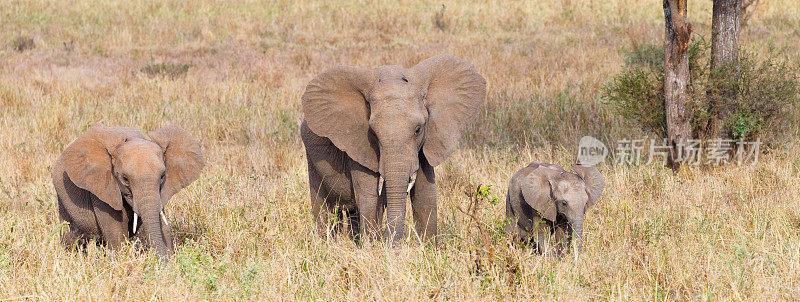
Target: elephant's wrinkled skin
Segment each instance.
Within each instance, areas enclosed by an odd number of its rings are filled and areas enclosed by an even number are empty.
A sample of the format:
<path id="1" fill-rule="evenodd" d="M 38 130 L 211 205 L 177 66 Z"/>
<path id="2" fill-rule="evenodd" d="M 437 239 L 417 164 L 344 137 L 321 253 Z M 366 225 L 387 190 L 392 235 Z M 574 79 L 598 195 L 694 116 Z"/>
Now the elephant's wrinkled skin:
<path id="1" fill-rule="evenodd" d="M 329 229 L 336 231 L 341 228 L 341 224 L 330 225 L 330 221 L 347 221 L 350 226 L 350 237 L 365 233 L 373 237 L 379 237 L 385 208 L 386 214 L 386 237 L 391 244 L 402 238 L 406 208 L 406 196 L 410 194 L 413 216 L 417 233 L 424 238 L 435 238 L 437 231 L 437 210 L 434 168 L 455 150 L 464 127 L 474 119 L 485 103 L 486 83 L 469 62 L 451 55 L 438 55 L 422 61 L 414 67 L 384 66 L 373 69 L 348 66 L 335 67 L 322 73 L 309 83 L 302 97 L 304 116 L 301 132 L 307 155 L 312 207 L 319 233 L 325 234 Z"/>
<path id="2" fill-rule="evenodd" d="M 125 127 L 108 127 L 98 123 L 67 146 L 53 167 L 53 181 L 57 195 L 60 219 L 68 223 L 68 230 L 62 233 L 62 244 L 69 248 L 74 245 L 84 245 L 86 241 L 93 238 L 105 243 L 112 249 L 117 249 L 127 238 L 137 235 L 151 248 L 155 249 L 162 259 L 167 260 L 173 252 L 173 243 L 163 208 L 173 195 L 197 179 L 204 165 L 204 161 L 198 141 L 180 127 L 170 125 L 149 133 L 150 140 L 138 129 Z"/>
<path id="3" fill-rule="evenodd" d="M 573 239 L 577 245 L 579 254 L 583 235 L 583 225 L 586 209 L 592 206 L 601 195 L 604 185 L 603 177 L 595 167 L 577 165 L 573 166 L 574 173 L 567 172 L 559 165 L 537 163 L 533 162 L 513 175 L 509 184 L 506 207 L 506 214 L 510 221 L 505 230 L 522 242 L 533 242 L 539 252 L 561 254 L 568 252 Z"/>

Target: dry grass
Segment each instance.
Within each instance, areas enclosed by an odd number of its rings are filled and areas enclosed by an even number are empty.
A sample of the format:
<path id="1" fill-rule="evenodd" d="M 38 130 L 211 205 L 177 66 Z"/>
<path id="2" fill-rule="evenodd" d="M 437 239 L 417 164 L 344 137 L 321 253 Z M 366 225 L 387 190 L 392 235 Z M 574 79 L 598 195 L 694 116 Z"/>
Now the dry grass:
<path id="1" fill-rule="evenodd" d="M 581 258 L 549 259 L 509 245 L 498 235 L 491 239 L 494 255 L 479 252 L 486 248 L 472 221 L 457 208 L 466 208 L 474 184 L 493 185 L 493 196 L 504 200 L 507 181 L 514 171 L 532 160 L 565 164 L 574 161 L 576 139 L 588 133 L 608 140 L 641 134 L 627 127 L 597 99 L 603 85 L 624 66 L 621 49 L 642 42 L 661 39 L 663 24 L 660 2 L 624 0 L 475 3 L 448 3 L 440 18 L 441 4 L 419 1 L 349 2 L 237 1 L 26 1 L 0 0 L 0 247 L 0 299 L 68 300 L 75 296 L 93 300 L 146 298 L 354 300 L 359 299 L 499 299 L 526 298 L 644 300 L 749 300 L 800 299 L 800 150 L 792 145 L 769 151 L 756 166 L 686 169 L 677 174 L 658 166 L 601 166 L 608 183 L 603 197 L 587 216 L 586 241 Z M 304 152 L 297 132 L 301 115 L 299 97 L 313 75 L 335 64 L 374 66 L 382 64 L 412 65 L 425 57 L 446 51 L 469 59 L 489 82 L 488 106 L 455 154 L 439 168 L 441 244 L 437 249 L 413 243 L 392 251 L 378 244 L 359 248 L 347 240 L 325 240 L 312 236 Z M 200 137 L 208 165 L 198 181 L 174 197 L 166 209 L 178 241 L 176 257 L 168 264 L 129 248 L 114 253 L 92 246 L 85 255 L 68 252 L 60 248 L 56 199 L 49 176 L 51 165 L 66 145 L 95 121 L 153 129 L 171 120 Z M 787 56 L 799 53 L 800 8 L 791 0 L 772 0 L 758 6 L 741 37 L 748 50 L 764 55 Z M 690 19 L 698 35 L 709 36 L 711 1 L 690 1 Z M 504 203 L 483 203 L 476 216 L 492 230 L 504 220 Z M 175 76 L 149 76 L 147 66 L 190 66 Z M 36 47 L 19 53 L 12 44 L 16 36 L 32 37 Z M 446 27 L 437 29 L 436 19 L 446 20 Z"/>

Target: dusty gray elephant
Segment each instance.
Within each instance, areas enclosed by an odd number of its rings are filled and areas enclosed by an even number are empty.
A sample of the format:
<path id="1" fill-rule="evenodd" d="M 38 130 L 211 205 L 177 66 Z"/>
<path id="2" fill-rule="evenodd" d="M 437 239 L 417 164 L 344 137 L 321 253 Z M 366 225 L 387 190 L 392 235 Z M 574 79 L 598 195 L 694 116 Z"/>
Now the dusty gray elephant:
<path id="1" fill-rule="evenodd" d="M 320 74 L 309 83 L 302 97 L 304 119 L 301 129 L 301 135 L 306 149 L 313 214 L 319 231 L 325 234 L 331 220 L 346 221 L 350 227 L 350 236 L 367 233 L 372 237 L 379 237 L 385 209 L 386 213 L 386 238 L 392 243 L 402 238 L 406 209 L 406 199 L 409 193 L 416 232 L 425 239 L 434 238 L 437 232 L 437 196 L 435 182 L 434 167 L 446 159 L 457 147 L 461 132 L 477 115 L 485 103 L 486 82 L 470 63 L 453 55 L 438 55 L 422 61 L 413 67 L 383 66 L 373 69 L 348 66 L 335 67 Z M 334 224 L 332 230 L 341 230 L 341 224 Z"/>
<path id="2" fill-rule="evenodd" d="M 537 163 L 533 162 L 513 175 L 510 181 L 507 195 L 506 214 L 510 221 L 506 228 L 507 233 L 524 242 L 533 242 L 539 252 L 561 254 L 568 252 L 573 238 L 577 244 L 577 251 L 580 252 L 584 217 L 586 209 L 594 205 L 603 192 L 604 178 L 595 167 L 578 165 L 573 166 L 574 173 L 567 172 L 559 165 Z"/>
<path id="3" fill-rule="evenodd" d="M 112 249 L 118 248 L 125 240 L 137 234 L 147 246 L 155 249 L 164 261 L 174 252 L 171 234 L 163 208 L 173 195 L 197 179 L 204 165 L 204 160 L 197 140 L 179 126 L 169 125 L 149 133 L 150 140 L 137 128 L 123 127 L 107 127 L 99 122 L 67 146 L 53 167 L 53 182 L 57 193 L 60 220 L 69 223 L 69 230 L 62 234 L 62 244 L 69 249 L 74 245 L 85 245 L 86 241 L 93 238 L 105 243 Z"/>

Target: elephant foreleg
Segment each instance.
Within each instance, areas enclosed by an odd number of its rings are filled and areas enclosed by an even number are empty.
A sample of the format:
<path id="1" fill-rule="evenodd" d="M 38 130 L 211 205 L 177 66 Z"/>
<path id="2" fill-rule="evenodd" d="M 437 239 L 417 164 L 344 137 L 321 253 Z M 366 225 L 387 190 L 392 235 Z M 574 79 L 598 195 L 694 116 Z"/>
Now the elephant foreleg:
<path id="1" fill-rule="evenodd" d="M 103 239 L 107 244 L 110 249 L 115 250 L 119 249 L 128 236 L 127 224 L 123 222 L 122 212 L 114 209 L 106 203 L 100 200 L 96 197 L 92 195 L 92 204 L 94 211 L 95 217 L 99 226 Z"/>
<path id="2" fill-rule="evenodd" d="M 529 231 L 530 227 L 530 218 L 522 216 L 519 197 L 512 197 L 512 191 L 509 190 L 506 197 L 506 216 L 508 220 L 506 223 L 504 231 L 506 235 L 510 237 L 517 242 L 525 242 L 531 240 L 531 235 Z"/>
<path id="3" fill-rule="evenodd" d="M 570 250 L 571 237 L 572 229 L 566 221 L 558 221 L 554 226 L 553 238 L 554 252 L 559 255 L 567 254 Z"/>
<path id="4" fill-rule="evenodd" d="M 87 238 L 81 230 L 73 229 L 70 225 L 70 228 L 66 230 L 61 233 L 61 242 L 63 247 L 68 250 L 72 250 L 74 248 L 80 251 L 84 250 L 87 242 Z"/>
<path id="5" fill-rule="evenodd" d="M 553 231 L 552 227 L 552 223 L 548 221 L 543 219 L 538 215 L 533 215 L 533 219 L 531 220 L 532 226 L 530 230 L 530 236 L 531 240 L 535 243 L 536 249 L 539 253 L 548 255 L 553 254 L 553 249 L 554 247 L 551 234 L 552 235 Z"/>
<path id="6" fill-rule="evenodd" d="M 325 195 L 323 195 L 322 179 L 310 161 L 308 163 L 308 171 L 313 218 L 316 224 L 316 229 L 319 236 L 325 237 L 328 233 L 329 211 L 325 205 L 326 203 Z"/>
<path id="7" fill-rule="evenodd" d="M 434 169 L 427 161 L 424 156 L 420 155 L 420 167 L 417 173 L 417 179 L 410 193 L 411 197 L 412 209 L 416 233 L 425 241 L 431 241 L 436 245 L 437 225 L 438 221 L 437 198 Z"/>
<path id="8" fill-rule="evenodd" d="M 358 241 L 358 239 L 361 235 L 361 230 L 360 215 L 357 210 L 353 211 L 347 211 L 343 212 L 344 216 L 343 218 L 347 220 L 347 233 L 348 237 L 352 240 Z"/>
<path id="9" fill-rule="evenodd" d="M 380 222 L 378 215 L 380 205 L 378 200 L 377 187 L 379 175 L 352 160 L 349 160 L 349 166 L 358 213 L 356 217 L 359 224 L 360 235 L 366 238 L 378 239 L 381 233 Z"/>

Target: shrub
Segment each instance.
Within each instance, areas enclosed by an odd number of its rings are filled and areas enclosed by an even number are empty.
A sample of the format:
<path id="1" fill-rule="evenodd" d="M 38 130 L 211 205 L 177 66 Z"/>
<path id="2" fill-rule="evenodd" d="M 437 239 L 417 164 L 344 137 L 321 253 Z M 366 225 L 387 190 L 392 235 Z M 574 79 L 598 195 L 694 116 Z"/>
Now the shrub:
<path id="1" fill-rule="evenodd" d="M 800 83 L 798 83 L 798 69 L 770 58 L 757 63 L 750 54 L 740 59 L 739 70 L 739 75 L 734 84 L 738 97 L 731 102 L 731 117 L 726 122 L 727 129 L 733 138 L 751 140 L 758 136 L 768 143 L 783 141 L 797 130 L 798 124 L 798 106 L 800 106 Z"/>
<path id="2" fill-rule="evenodd" d="M 782 141 L 797 130 L 800 104 L 800 84 L 798 80 L 798 69 L 772 59 L 757 60 L 753 54 L 741 51 L 738 66 L 724 66 L 711 73 L 709 69 L 709 46 L 702 40 L 691 43 L 688 50 L 691 79 L 689 90 L 692 100 L 685 108 L 691 115 L 691 125 L 697 137 L 704 137 L 712 117 L 710 98 L 718 96 L 721 89 L 730 89 L 736 97 L 725 101 L 727 116 L 723 122 L 722 132 L 735 140 L 753 140 L 758 137 L 764 142 L 770 144 Z M 664 47 L 659 43 L 648 43 L 634 46 L 632 50 L 626 51 L 626 66 L 622 73 L 616 76 L 604 87 L 602 97 L 617 114 L 625 118 L 635 126 L 660 136 L 666 134 L 666 127 L 664 110 L 663 73 Z"/>
<path id="3" fill-rule="evenodd" d="M 16 51 L 21 52 L 26 50 L 35 48 L 35 44 L 33 38 L 26 36 L 18 36 L 14 38 L 12 42 L 12 46 Z"/>
<path id="4" fill-rule="evenodd" d="M 663 81 L 659 75 L 643 68 L 633 68 L 616 77 L 611 83 L 604 88 L 604 98 L 610 102 L 618 114 L 640 126 L 646 131 L 650 131 L 654 132 L 658 135 L 664 135 L 666 128 L 664 106 Z"/>
<path id="5" fill-rule="evenodd" d="M 175 260 L 181 273 L 181 276 L 185 278 L 193 284 L 209 293 L 219 290 L 219 282 L 220 275 L 224 275 L 224 268 L 219 261 L 210 254 L 207 249 L 196 242 L 192 242 L 187 240 L 183 246 L 179 249 L 175 255 Z"/>
<path id="6" fill-rule="evenodd" d="M 146 74 L 151 77 L 161 75 L 168 76 L 173 79 L 185 75 L 192 66 L 192 64 L 181 64 L 159 63 L 151 63 L 141 68 L 140 71 Z"/>
<path id="7" fill-rule="evenodd" d="M 626 67 L 624 71 L 609 82 L 603 89 L 602 98 L 613 110 L 617 114 L 623 117 L 636 126 L 645 131 L 652 132 L 658 136 L 664 136 L 666 132 L 666 125 L 664 107 L 664 95 L 663 82 L 664 78 L 663 67 L 665 52 L 663 45 L 656 43 L 646 43 L 644 44 L 635 44 L 632 49 L 625 52 Z M 703 40 L 691 43 L 688 49 L 689 55 L 689 62 L 692 81 L 703 76 L 699 67 L 705 58 L 703 56 L 704 51 L 707 47 Z M 703 116 L 701 108 L 690 107 L 686 110 L 693 111 L 701 110 L 700 112 L 695 112 L 695 116 Z M 691 92 L 697 89 L 690 89 Z"/>
<path id="8" fill-rule="evenodd" d="M 731 64 L 719 67 L 706 78 L 702 88 L 710 94 L 697 99 L 694 104 L 706 113 L 711 111 L 711 98 L 724 98 L 723 110 L 727 112 L 727 116 L 723 121 L 722 131 L 725 136 L 738 140 L 754 140 L 760 137 L 764 143 L 772 144 L 783 141 L 798 128 L 798 105 L 800 105 L 800 84 L 798 80 L 798 69 L 770 58 L 759 61 L 755 59 L 755 55 L 742 51 L 737 65 Z M 712 114 L 708 113 L 704 118 L 697 117 L 695 123 L 702 125 L 707 124 Z"/>
<path id="9" fill-rule="evenodd" d="M 763 120 L 757 115 L 751 113 L 745 112 L 736 112 L 729 120 L 730 127 L 731 133 L 733 138 L 737 140 L 746 140 L 751 139 L 751 135 L 757 132 L 761 128 L 763 124 Z"/>

